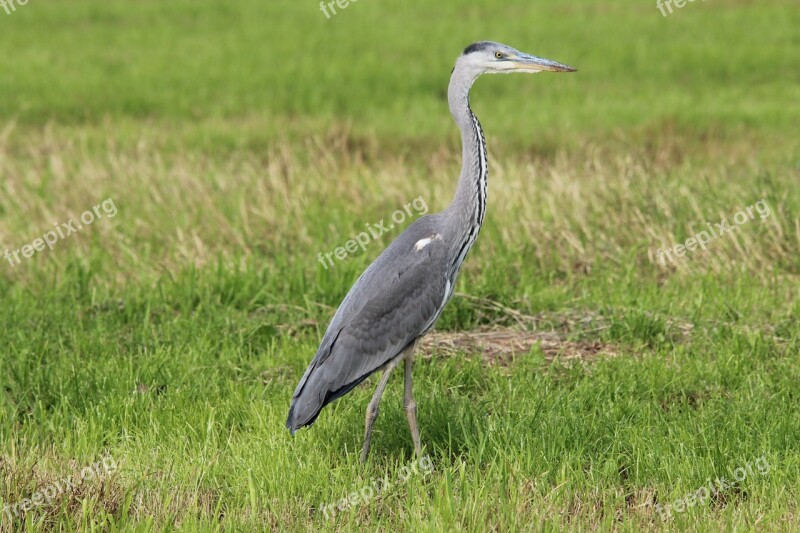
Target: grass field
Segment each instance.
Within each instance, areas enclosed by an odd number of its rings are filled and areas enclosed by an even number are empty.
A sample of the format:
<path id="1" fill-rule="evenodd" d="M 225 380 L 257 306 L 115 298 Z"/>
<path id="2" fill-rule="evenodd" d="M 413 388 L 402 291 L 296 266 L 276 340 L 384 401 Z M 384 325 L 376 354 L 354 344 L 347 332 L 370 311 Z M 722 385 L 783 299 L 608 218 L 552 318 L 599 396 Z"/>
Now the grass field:
<path id="1" fill-rule="evenodd" d="M 795 0 L 694 1 L 664 17 L 653 3 L 608 2 L 360 0 L 327 19 L 315 1 L 31 0 L 8 14 L 0 9 L 0 279 L 0 531 L 604 530 L 795 531 L 800 527 L 800 105 L 800 11 Z M 448 206 L 461 165 L 460 140 L 447 108 L 446 89 L 452 64 L 465 45 L 486 38 L 578 67 L 578 74 L 482 77 L 472 93 L 472 105 L 487 132 L 491 169 L 487 222 L 462 271 L 455 296 L 426 340 L 415 368 L 415 394 L 425 456 L 415 459 L 402 405 L 401 377 L 395 374 L 384 398 L 367 465 L 358 465 L 364 415 L 375 378 L 324 410 L 314 427 L 291 437 L 284 427 L 290 397 L 336 308 L 358 275 L 416 215 L 413 211 L 391 230 L 327 269 L 317 259 L 419 198 L 431 213 Z M 733 230 L 690 249 L 689 240 L 725 220 Z M 681 244 L 688 250 L 667 260 L 659 252 Z"/>

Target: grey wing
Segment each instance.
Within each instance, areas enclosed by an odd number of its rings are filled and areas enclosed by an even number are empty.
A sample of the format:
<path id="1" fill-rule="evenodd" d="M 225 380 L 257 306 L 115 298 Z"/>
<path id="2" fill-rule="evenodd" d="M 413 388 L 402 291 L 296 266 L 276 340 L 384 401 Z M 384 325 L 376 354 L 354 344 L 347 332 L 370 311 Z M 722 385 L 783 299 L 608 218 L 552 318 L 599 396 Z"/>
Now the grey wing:
<path id="1" fill-rule="evenodd" d="M 368 268 L 351 289 L 334 317 L 319 349 L 294 393 L 286 426 L 294 433 L 299 427 L 312 424 L 323 407 L 346 393 L 398 355 L 412 342 L 430 328 L 440 313 L 450 292 L 449 281 L 446 275 L 446 246 L 440 238 L 433 238 L 421 249 L 414 246 L 416 239 L 408 239 L 394 243 Z"/>

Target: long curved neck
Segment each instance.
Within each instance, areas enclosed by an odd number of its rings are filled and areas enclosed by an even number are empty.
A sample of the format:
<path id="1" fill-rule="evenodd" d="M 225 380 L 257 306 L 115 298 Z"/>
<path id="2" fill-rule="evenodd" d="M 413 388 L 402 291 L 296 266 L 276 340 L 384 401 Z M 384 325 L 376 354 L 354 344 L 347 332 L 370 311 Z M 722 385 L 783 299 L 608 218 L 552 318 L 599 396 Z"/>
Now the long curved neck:
<path id="1" fill-rule="evenodd" d="M 463 164 L 456 192 L 452 202 L 446 211 L 451 220 L 451 227 L 455 227 L 458 238 L 456 243 L 458 247 L 457 254 L 459 265 L 476 238 L 484 219 L 486 209 L 488 182 L 488 160 L 485 139 L 478 120 L 469 107 L 469 91 L 478 73 L 460 68 L 458 63 L 450 79 L 448 94 L 450 110 L 461 132 L 462 144 Z"/>

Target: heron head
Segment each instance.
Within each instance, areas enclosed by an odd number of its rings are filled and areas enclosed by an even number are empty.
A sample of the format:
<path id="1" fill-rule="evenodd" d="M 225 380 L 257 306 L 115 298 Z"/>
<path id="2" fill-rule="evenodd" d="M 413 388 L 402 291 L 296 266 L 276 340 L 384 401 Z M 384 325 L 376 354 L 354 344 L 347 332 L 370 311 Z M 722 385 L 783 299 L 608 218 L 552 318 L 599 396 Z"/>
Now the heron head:
<path id="1" fill-rule="evenodd" d="M 481 73 L 505 73 L 520 72 L 535 73 L 544 71 L 561 72 L 575 72 L 575 68 L 553 61 L 521 52 L 513 48 L 499 43 L 488 41 L 473 43 L 466 48 L 457 62 L 466 67 L 470 67 Z"/>

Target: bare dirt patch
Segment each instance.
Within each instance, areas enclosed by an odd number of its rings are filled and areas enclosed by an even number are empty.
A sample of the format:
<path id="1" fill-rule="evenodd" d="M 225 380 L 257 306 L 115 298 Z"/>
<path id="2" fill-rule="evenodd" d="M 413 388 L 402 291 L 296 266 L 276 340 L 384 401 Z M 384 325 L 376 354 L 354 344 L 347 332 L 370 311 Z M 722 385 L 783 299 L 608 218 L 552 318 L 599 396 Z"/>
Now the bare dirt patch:
<path id="1" fill-rule="evenodd" d="M 465 353 L 481 354 L 489 364 L 509 364 L 515 357 L 528 355 L 535 346 L 539 346 L 547 359 L 585 360 L 603 356 L 615 356 L 620 353 L 615 346 L 595 340 L 591 341 L 574 341 L 564 339 L 560 333 L 552 331 L 522 331 L 510 328 L 494 328 L 463 332 L 434 332 L 422 339 L 419 348 L 420 357 L 427 357 Z"/>

